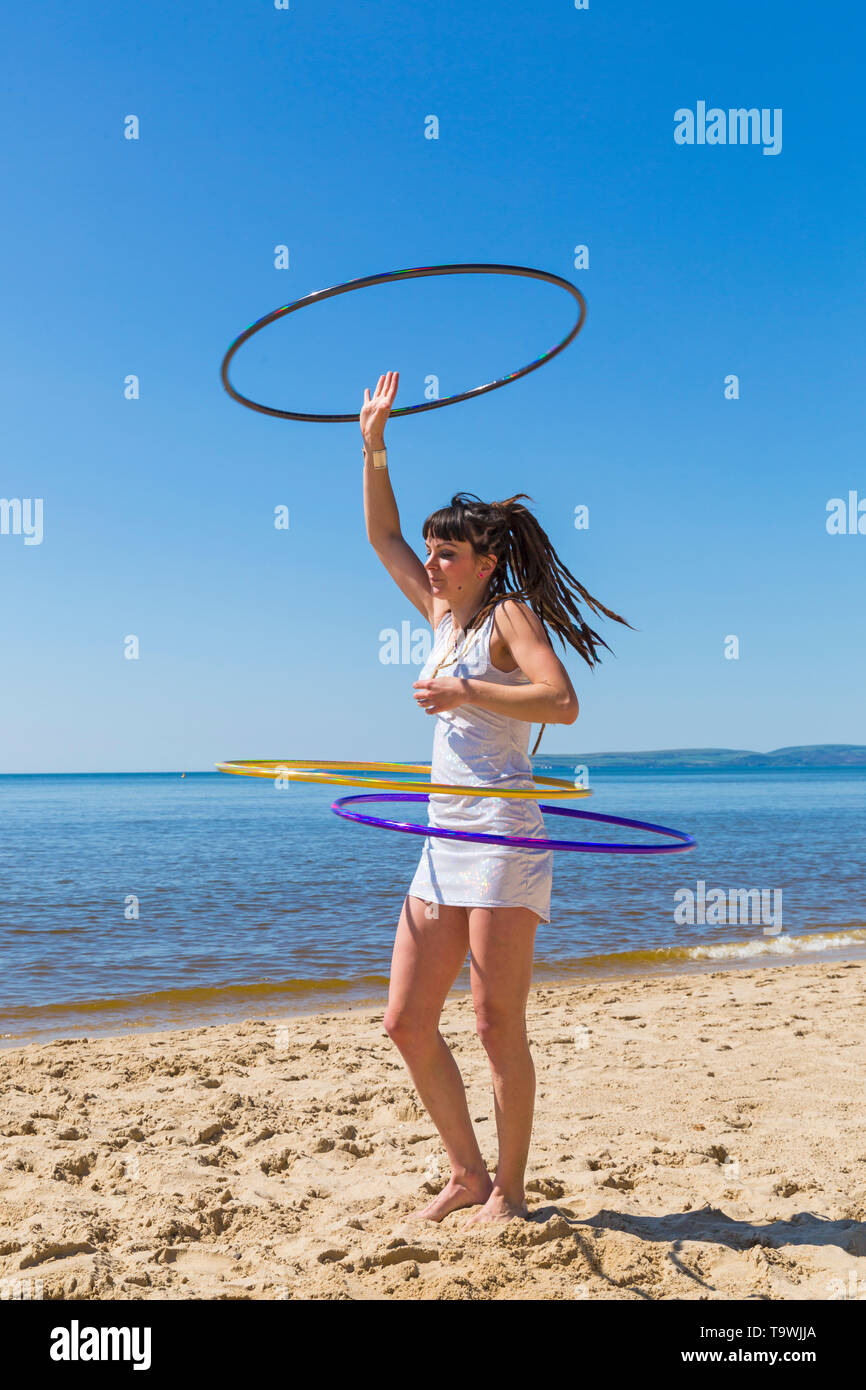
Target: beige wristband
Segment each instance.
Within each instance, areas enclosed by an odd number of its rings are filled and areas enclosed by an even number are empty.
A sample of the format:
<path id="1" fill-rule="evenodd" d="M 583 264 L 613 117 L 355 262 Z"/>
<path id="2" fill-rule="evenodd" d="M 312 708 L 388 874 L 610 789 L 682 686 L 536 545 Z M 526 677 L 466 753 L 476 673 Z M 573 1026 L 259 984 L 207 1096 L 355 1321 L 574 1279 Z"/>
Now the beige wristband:
<path id="1" fill-rule="evenodd" d="M 387 450 L 384 448 L 371 450 L 373 465 L 374 469 L 383 469 L 387 468 Z M 367 448 L 365 447 L 363 451 L 364 457 L 366 459 Z"/>

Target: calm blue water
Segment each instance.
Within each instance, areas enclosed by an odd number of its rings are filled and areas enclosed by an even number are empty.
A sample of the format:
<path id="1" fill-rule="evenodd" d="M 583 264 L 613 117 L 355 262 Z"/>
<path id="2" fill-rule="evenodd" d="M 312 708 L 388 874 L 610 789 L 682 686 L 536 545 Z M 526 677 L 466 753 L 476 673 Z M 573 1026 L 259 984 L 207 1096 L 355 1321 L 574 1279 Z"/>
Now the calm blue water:
<path id="1" fill-rule="evenodd" d="M 278 791 L 267 781 L 215 774 L 0 776 L 3 834 L 0 850 L 1 1033 L 7 1045 L 38 1038 L 174 1026 L 369 1000 L 384 1004 L 394 929 L 424 841 L 340 820 L 329 811 L 333 798 L 359 789 L 295 785 Z M 556 855 L 551 923 L 538 927 L 535 981 L 592 973 L 718 967 L 798 959 L 817 948 L 847 959 L 866 952 L 864 877 L 866 854 L 866 771 L 850 769 L 771 772 L 596 772 L 593 797 L 570 805 L 654 821 L 694 833 L 700 843 L 691 853 L 641 857 L 564 853 Z M 782 890 L 782 932 L 768 934 L 759 921 L 676 924 L 674 894 L 701 881 L 707 888 Z M 549 833 L 562 838 L 650 838 L 545 815 Z M 425 807 L 419 804 L 372 810 L 425 824 Z M 538 759 L 536 772 L 571 776 L 572 760 Z M 127 916 L 130 895 L 137 899 L 138 916 Z"/>

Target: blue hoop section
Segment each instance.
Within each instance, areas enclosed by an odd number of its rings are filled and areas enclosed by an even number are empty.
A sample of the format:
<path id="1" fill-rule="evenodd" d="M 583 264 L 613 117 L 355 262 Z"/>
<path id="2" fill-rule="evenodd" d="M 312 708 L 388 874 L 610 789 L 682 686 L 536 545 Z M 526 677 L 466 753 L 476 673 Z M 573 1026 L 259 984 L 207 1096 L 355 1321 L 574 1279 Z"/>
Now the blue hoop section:
<path id="1" fill-rule="evenodd" d="M 538 809 L 550 814 L 577 818 L 651 832 L 677 840 L 676 844 L 625 844 L 497 835 L 479 832 L 458 831 L 393 821 L 344 809 L 351 804 L 362 802 L 428 802 L 428 793 L 366 793 L 342 797 L 332 803 L 330 809 L 339 816 L 363 824 L 418 835 L 529 848 L 616 854 L 665 854 L 689 851 L 698 843 L 691 835 L 665 826 L 633 819 L 545 804 Z"/>

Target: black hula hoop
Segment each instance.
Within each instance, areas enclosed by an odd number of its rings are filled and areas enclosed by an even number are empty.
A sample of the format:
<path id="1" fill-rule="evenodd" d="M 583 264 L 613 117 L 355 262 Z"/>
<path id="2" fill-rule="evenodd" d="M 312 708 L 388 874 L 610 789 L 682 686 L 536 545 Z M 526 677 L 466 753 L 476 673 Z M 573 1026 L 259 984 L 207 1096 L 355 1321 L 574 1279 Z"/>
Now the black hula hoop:
<path id="1" fill-rule="evenodd" d="M 327 289 L 314 292 L 286 306 L 278 308 L 252 324 L 231 344 L 221 364 L 221 377 L 224 388 L 233 399 L 248 408 L 280 418 L 321 423 L 357 422 L 361 408 L 349 414 L 313 414 L 277 409 L 254 401 L 235 390 L 228 378 L 228 366 L 237 351 L 251 336 L 279 318 L 327 298 L 366 287 L 391 281 L 440 275 L 479 273 L 522 276 L 541 280 L 565 289 L 577 300 L 579 307 L 578 319 L 568 334 L 558 344 L 525 367 L 472 390 L 416 405 L 397 408 L 389 412 L 392 418 L 440 408 L 499 388 L 535 370 L 549 361 L 573 341 L 583 325 L 586 315 L 586 305 L 582 294 L 571 282 L 553 273 L 525 267 L 485 263 L 475 264 L 457 264 L 398 270 L 355 279 Z"/>

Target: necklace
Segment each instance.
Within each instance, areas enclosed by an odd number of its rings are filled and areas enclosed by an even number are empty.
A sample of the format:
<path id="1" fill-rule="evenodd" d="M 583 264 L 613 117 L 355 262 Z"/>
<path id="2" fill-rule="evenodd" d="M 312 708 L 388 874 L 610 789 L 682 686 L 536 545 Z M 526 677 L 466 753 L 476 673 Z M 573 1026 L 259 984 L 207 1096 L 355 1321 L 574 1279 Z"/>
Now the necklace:
<path id="1" fill-rule="evenodd" d="M 453 632 L 451 645 L 446 652 L 432 673 L 431 679 L 435 677 L 446 662 L 456 665 L 458 660 L 466 656 L 478 639 L 484 624 L 473 630 L 472 638 L 462 651 L 453 657 L 452 661 L 447 661 L 457 646 L 457 630 Z M 452 612 L 452 628 L 454 621 Z M 463 636 L 465 640 L 465 630 Z"/>

